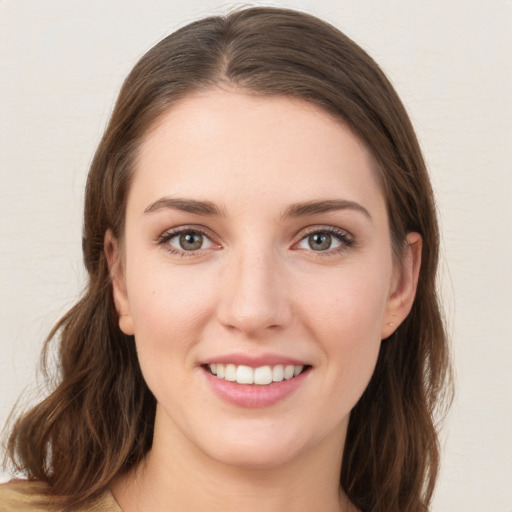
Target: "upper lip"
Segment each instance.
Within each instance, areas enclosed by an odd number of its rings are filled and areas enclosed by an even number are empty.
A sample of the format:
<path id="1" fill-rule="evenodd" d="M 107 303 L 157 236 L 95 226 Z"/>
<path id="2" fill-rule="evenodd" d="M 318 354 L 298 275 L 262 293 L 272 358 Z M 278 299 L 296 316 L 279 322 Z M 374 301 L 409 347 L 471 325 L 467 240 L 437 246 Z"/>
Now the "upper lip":
<path id="1" fill-rule="evenodd" d="M 305 366 L 309 364 L 308 362 L 291 357 L 277 354 L 269 354 L 253 355 L 232 353 L 209 358 L 202 363 L 203 365 L 220 364 L 229 364 L 249 366 L 255 368 L 265 366 L 286 365 L 301 366 Z"/>

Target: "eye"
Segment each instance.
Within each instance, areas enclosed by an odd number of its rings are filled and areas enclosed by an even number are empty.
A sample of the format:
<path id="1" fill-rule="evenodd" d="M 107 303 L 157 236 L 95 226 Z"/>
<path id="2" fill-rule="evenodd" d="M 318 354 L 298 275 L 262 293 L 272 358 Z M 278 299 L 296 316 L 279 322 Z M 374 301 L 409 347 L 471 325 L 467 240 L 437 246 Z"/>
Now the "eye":
<path id="1" fill-rule="evenodd" d="M 161 245 L 166 245 L 171 252 L 181 253 L 198 251 L 211 248 L 214 244 L 208 236 L 200 230 L 187 228 L 185 229 L 175 230 L 165 233 L 158 241 Z"/>
<path id="2" fill-rule="evenodd" d="M 311 234 L 301 240 L 299 244 L 299 248 L 311 249 L 315 251 L 323 251 L 340 246 L 341 242 L 335 238 L 329 233 L 318 232 L 318 233 Z"/>
<path id="3" fill-rule="evenodd" d="M 311 231 L 296 244 L 296 247 L 300 249 L 311 250 L 317 252 L 336 252 L 345 249 L 353 244 L 353 239 L 346 231 L 332 227 L 317 229 Z"/>

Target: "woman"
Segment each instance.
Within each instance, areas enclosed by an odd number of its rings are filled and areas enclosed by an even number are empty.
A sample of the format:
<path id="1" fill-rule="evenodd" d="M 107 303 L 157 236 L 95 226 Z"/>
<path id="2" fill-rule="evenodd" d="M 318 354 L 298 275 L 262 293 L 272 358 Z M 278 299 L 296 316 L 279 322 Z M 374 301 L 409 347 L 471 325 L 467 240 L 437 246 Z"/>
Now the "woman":
<path id="1" fill-rule="evenodd" d="M 399 99 L 380 69 L 360 48 L 333 27 L 306 14 L 281 9 L 255 8 L 190 24 L 163 40 L 144 56 L 126 79 L 90 170 L 86 189 L 83 251 L 90 282 L 82 299 L 58 324 L 48 339 L 59 337 L 61 379 L 54 392 L 15 423 L 7 449 L 13 463 L 30 479 L 0 487 L 0 500 L 6 510 L 105 510 L 114 511 L 221 510 L 427 511 L 438 471 L 439 453 L 434 418 L 449 383 L 447 345 L 435 287 L 439 235 L 431 187 L 414 132 Z"/>

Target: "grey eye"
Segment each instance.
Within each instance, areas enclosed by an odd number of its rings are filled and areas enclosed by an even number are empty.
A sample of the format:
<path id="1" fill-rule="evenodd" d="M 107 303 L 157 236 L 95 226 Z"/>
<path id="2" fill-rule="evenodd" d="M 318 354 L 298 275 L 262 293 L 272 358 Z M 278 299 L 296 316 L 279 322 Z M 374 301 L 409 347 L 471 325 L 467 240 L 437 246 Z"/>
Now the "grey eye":
<path id="1" fill-rule="evenodd" d="M 184 251 L 193 251 L 208 248 L 212 246 L 212 242 L 205 235 L 200 232 L 196 231 L 185 231 L 175 235 L 169 240 L 169 244 L 176 249 Z"/>
<path id="2" fill-rule="evenodd" d="M 316 233 L 308 236 L 308 243 L 311 249 L 319 251 L 328 249 L 331 247 L 332 239 L 331 235 L 327 234 L 320 233 Z"/>
<path id="3" fill-rule="evenodd" d="M 298 246 L 302 249 L 309 249 L 315 251 L 325 251 L 331 249 L 336 248 L 342 245 L 342 242 L 336 237 L 327 232 L 323 232 L 319 231 L 319 232 L 312 233 L 305 237 L 299 242 Z"/>

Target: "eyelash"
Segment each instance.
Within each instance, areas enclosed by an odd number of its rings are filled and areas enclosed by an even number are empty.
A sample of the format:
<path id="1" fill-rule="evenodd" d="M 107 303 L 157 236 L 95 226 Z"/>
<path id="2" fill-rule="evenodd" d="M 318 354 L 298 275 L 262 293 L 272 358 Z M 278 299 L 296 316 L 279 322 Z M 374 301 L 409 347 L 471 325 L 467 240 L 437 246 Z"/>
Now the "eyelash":
<path id="1" fill-rule="evenodd" d="M 174 238 L 180 235 L 188 233 L 195 234 L 199 234 L 211 241 L 212 245 L 217 245 L 212 240 L 213 237 L 205 230 L 198 227 L 187 226 L 173 229 L 164 233 L 156 240 L 159 245 L 165 246 L 165 248 L 170 254 L 182 257 L 189 257 L 196 256 L 201 251 L 206 249 L 201 249 L 190 251 L 177 249 L 171 246 L 169 242 Z"/>
<path id="2" fill-rule="evenodd" d="M 298 242 L 294 244 L 294 247 L 310 236 L 316 234 L 328 234 L 337 240 L 341 244 L 337 247 L 323 251 L 316 251 L 312 249 L 306 250 L 313 253 L 318 257 L 327 257 L 339 254 L 354 246 L 355 242 L 354 237 L 345 230 L 331 226 L 312 226 L 303 234 Z"/>
<path id="3" fill-rule="evenodd" d="M 316 251 L 312 249 L 303 249 L 316 255 L 314 256 L 322 257 L 326 257 L 341 253 L 354 246 L 355 242 L 354 238 L 347 231 L 331 226 L 312 226 L 305 231 L 302 235 L 298 242 L 294 243 L 292 247 L 295 247 L 308 237 L 315 234 L 328 234 L 337 240 L 341 245 L 332 249 L 328 249 L 324 251 Z M 174 238 L 185 233 L 198 234 L 202 235 L 210 241 L 212 245 L 216 245 L 208 231 L 198 227 L 190 227 L 182 227 L 173 229 L 162 234 L 157 240 L 158 244 L 164 246 L 170 254 L 182 257 L 191 257 L 195 256 L 201 251 L 207 250 L 205 249 L 200 249 L 189 251 L 177 249 L 170 245 L 170 241 Z"/>

